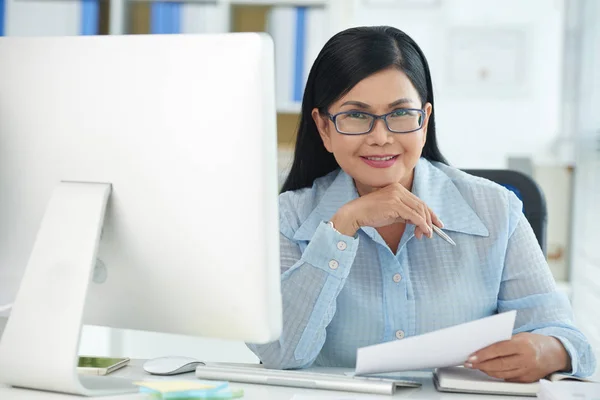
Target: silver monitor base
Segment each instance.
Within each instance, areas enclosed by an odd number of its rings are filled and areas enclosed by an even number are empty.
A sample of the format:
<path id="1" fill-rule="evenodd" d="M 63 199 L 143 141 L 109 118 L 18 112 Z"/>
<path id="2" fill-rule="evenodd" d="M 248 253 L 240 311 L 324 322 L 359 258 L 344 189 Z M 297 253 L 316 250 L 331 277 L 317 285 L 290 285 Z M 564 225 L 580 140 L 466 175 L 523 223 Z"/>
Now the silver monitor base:
<path id="1" fill-rule="evenodd" d="M 88 396 L 111 395 L 138 391 L 129 381 L 117 378 L 78 376 L 77 372 L 78 354 L 83 314 L 88 287 L 93 274 L 106 208 L 112 185 L 105 183 L 60 182 L 55 189 L 44 215 L 11 313 L 0 341 L 0 382 L 11 386 Z"/>

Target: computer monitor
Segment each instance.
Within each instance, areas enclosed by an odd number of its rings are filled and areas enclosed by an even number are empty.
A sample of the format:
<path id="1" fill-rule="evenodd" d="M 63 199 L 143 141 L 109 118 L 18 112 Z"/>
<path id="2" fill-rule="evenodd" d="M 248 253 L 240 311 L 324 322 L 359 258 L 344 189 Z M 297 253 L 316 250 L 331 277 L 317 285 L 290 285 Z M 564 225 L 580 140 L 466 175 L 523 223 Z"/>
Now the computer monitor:
<path id="1" fill-rule="evenodd" d="M 79 380 L 75 371 L 81 324 L 261 342 L 276 340 L 282 325 L 279 265 L 276 142 L 273 46 L 268 35 L 247 34 L 117 36 L 34 38 L 0 38 L 0 305 L 14 300 L 13 310 L 0 342 L 0 381 L 10 385 L 81 394 L 109 394 L 123 391 L 108 380 Z"/>

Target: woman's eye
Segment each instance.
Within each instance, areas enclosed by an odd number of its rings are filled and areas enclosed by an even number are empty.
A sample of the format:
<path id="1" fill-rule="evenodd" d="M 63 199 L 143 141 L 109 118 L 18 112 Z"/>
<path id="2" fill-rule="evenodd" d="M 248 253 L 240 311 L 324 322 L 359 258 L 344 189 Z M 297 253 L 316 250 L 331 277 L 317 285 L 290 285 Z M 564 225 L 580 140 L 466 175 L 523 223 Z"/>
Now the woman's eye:
<path id="1" fill-rule="evenodd" d="M 368 117 L 363 113 L 357 112 L 354 113 L 350 113 L 346 115 L 350 118 L 357 119 L 364 119 Z"/>
<path id="2" fill-rule="evenodd" d="M 400 110 L 396 110 L 390 115 L 393 117 L 401 117 L 409 115 L 409 113 L 407 110 L 399 109 Z"/>

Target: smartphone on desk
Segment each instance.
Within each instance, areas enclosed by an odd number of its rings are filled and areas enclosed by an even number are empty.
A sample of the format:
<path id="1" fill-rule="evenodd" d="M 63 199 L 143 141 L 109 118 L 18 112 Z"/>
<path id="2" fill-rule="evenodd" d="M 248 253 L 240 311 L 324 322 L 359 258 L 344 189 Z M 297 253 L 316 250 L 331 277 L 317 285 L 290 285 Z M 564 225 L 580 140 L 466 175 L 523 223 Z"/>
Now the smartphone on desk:
<path id="1" fill-rule="evenodd" d="M 127 365 L 131 359 L 127 358 L 119 358 L 99 357 L 79 356 L 77 371 L 79 374 L 96 375 L 106 375 Z"/>

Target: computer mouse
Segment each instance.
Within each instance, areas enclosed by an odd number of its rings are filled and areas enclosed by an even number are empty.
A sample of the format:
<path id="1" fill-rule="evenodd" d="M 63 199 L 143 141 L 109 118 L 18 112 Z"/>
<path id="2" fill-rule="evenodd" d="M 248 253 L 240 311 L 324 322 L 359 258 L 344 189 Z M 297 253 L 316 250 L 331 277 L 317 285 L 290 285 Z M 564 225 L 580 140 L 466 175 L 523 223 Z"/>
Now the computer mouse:
<path id="1" fill-rule="evenodd" d="M 143 368 L 145 372 L 155 375 L 175 375 L 195 371 L 196 367 L 204 363 L 193 358 L 181 356 L 167 356 L 151 359 L 144 363 Z"/>

